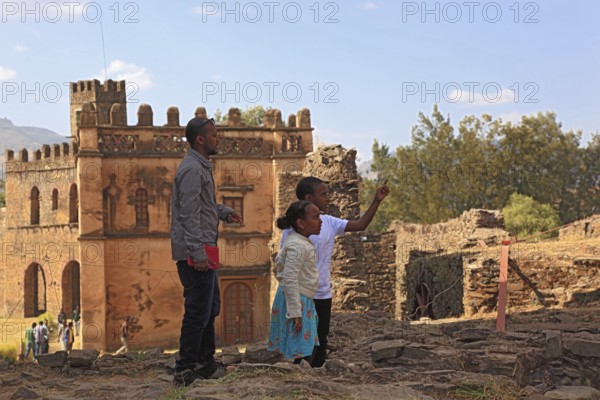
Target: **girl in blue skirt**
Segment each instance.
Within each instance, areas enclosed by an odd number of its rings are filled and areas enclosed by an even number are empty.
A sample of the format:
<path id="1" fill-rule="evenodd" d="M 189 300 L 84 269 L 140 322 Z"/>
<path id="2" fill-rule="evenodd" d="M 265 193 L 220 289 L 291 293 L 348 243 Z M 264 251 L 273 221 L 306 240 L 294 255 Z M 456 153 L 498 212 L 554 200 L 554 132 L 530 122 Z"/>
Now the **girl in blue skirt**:
<path id="1" fill-rule="evenodd" d="M 293 358 L 299 363 L 303 357 L 310 361 L 314 346 L 319 344 L 317 332 L 317 318 L 313 298 L 318 287 L 319 276 L 316 264 L 315 248 L 312 242 L 307 238 L 311 235 L 318 235 L 321 228 L 320 212 L 317 206 L 308 201 L 296 201 L 289 206 L 284 217 L 278 218 L 277 225 L 280 229 L 293 228 L 276 258 L 276 275 L 279 285 L 272 306 L 268 347 L 269 351 L 278 351 L 288 358 Z"/>

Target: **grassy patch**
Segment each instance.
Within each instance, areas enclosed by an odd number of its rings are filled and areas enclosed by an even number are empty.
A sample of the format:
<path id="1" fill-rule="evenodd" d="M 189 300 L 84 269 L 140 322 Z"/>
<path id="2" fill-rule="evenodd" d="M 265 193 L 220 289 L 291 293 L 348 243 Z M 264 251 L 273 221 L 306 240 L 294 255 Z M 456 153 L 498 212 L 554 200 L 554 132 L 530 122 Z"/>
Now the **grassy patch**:
<path id="1" fill-rule="evenodd" d="M 299 372 L 293 371 L 288 371 L 265 367 L 258 367 L 256 368 L 246 368 L 242 369 L 238 368 L 233 371 L 228 373 L 225 377 L 219 379 L 219 383 L 231 383 L 237 380 L 261 377 L 267 377 L 291 380 L 296 379 L 300 380 L 306 377 Z"/>
<path id="2" fill-rule="evenodd" d="M 0 359 L 4 359 L 9 361 L 12 362 L 17 361 L 19 349 L 17 345 L 11 344 L 0 344 Z"/>
<path id="3" fill-rule="evenodd" d="M 160 398 L 163 400 L 181 400 L 185 399 L 186 394 L 189 389 L 189 387 L 178 387 L 174 386 L 171 390 L 166 393 L 163 397 Z"/>
<path id="4" fill-rule="evenodd" d="M 518 400 L 526 398 L 523 392 L 515 385 L 511 385 L 504 383 L 501 384 L 495 381 L 489 381 L 485 386 L 481 387 L 465 385 L 454 391 L 453 394 L 455 399 L 466 400 Z"/>

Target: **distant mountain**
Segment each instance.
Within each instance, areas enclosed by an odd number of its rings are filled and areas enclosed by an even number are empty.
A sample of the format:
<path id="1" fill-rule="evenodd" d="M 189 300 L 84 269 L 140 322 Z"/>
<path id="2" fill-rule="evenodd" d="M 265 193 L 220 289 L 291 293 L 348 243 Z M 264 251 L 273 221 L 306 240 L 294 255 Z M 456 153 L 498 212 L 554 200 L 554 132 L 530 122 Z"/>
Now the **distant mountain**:
<path id="1" fill-rule="evenodd" d="M 377 173 L 371 171 L 372 160 L 368 160 L 368 161 L 363 162 L 357 166 L 357 170 L 359 177 L 360 175 L 363 179 L 365 178 L 370 179 L 372 180 L 377 179 Z"/>
<path id="2" fill-rule="evenodd" d="M 10 149 L 15 151 L 15 157 L 20 149 L 25 148 L 29 151 L 39 149 L 44 144 L 51 144 L 69 142 L 69 138 L 61 135 L 49 129 L 34 127 L 16 126 L 9 119 L 0 117 L 0 161 L 4 162 L 5 149 Z"/>

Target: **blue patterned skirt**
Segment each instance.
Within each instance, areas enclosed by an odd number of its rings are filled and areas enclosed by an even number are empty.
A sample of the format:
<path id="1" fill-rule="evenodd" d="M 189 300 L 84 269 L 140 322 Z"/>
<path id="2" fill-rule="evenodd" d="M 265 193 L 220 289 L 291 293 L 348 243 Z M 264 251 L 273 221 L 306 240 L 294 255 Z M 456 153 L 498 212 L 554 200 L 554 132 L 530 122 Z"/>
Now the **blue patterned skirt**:
<path id="1" fill-rule="evenodd" d="M 283 354 L 287 358 L 300 358 L 312 355 L 314 347 L 319 345 L 317 330 L 317 325 L 318 319 L 313 300 L 301 294 L 300 299 L 302 307 L 302 330 L 298 333 L 294 332 L 293 323 L 286 318 L 287 308 L 285 300 L 285 295 L 281 284 L 278 288 L 273 302 L 270 321 L 270 332 L 268 346 L 268 351 L 277 351 Z"/>

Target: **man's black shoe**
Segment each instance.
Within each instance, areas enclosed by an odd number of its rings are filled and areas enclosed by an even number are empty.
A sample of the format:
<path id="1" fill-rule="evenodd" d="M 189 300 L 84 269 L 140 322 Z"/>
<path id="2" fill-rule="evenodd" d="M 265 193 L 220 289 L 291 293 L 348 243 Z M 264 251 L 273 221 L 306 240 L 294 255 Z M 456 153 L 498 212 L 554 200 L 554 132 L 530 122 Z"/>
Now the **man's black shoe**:
<path id="1" fill-rule="evenodd" d="M 218 379 L 226 375 L 227 372 L 224 364 L 215 360 L 213 360 L 205 365 L 199 368 L 195 369 L 195 371 L 201 378 L 208 379 Z"/>
<path id="2" fill-rule="evenodd" d="M 196 379 L 205 379 L 203 376 L 199 375 L 197 371 L 191 369 L 187 369 L 182 371 L 174 371 L 174 377 L 173 382 L 175 386 L 182 387 L 188 386 L 192 384 Z"/>

